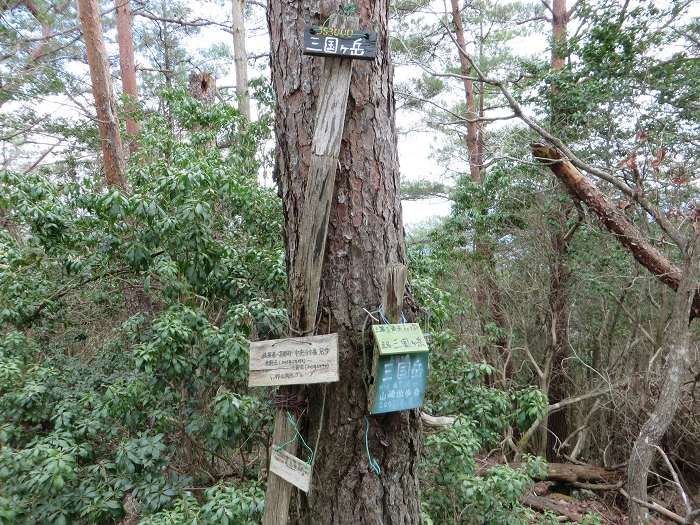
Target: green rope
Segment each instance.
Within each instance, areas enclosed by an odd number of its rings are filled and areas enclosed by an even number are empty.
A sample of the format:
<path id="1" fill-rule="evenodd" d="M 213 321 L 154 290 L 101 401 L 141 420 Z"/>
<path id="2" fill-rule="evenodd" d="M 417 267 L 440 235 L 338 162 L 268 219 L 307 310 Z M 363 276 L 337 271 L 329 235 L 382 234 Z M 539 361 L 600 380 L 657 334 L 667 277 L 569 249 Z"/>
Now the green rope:
<path id="1" fill-rule="evenodd" d="M 287 410 L 287 418 L 290 425 L 294 431 L 294 435 L 291 439 L 284 443 L 275 447 L 276 450 L 278 451 L 283 449 L 294 442 L 299 439 L 303 446 L 307 451 L 308 455 L 307 464 L 312 464 L 314 457 L 314 451 L 308 446 L 303 437 L 300 433 L 297 426 L 296 422 L 291 414 Z"/>
<path id="2" fill-rule="evenodd" d="M 327 384 L 323 384 L 322 389 L 322 402 L 319 421 L 319 426 L 316 438 L 314 450 L 319 450 L 319 444 L 323 426 L 326 400 Z M 312 465 L 316 458 L 315 453 L 314 454 Z"/>
<path id="3" fill-rule="evenodd" d="M 365 440 L 365 445 L 369 463 L 370 467 L 375 473 L 379 477 L 381 474 L 381 468 L 376 460 L 372 455 L 369 449 L 368 439 L 369 425 L 369 421 L 366 415 L 365 418 L 366 425 Z"/>
<path id="4" fill-rule="evenodd" d="M 345 15 L 352 15 L 357 14 L 358 10 L 357 5 L 351 2 L 350 2 L 343 6 L 342 10 Z"/>

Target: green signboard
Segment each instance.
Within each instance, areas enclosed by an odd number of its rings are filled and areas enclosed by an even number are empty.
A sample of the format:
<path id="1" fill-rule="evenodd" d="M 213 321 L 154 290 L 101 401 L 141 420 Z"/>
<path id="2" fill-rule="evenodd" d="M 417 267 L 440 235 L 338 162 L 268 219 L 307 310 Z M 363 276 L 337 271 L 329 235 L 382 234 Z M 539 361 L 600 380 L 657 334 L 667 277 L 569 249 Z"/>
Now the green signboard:
<path id="1" fill-rule="evenodd" d="M 419 324 L 415 323 L 404 323 L 402 324 L 382 324 L 372 325 L 372 329 L 380 355 L 391 355 L 413 353 L 428 352 L 429 349 Z"/>
<path id="2" fill-rule="evenodd" d="M 428 353 L 429 349 L 419 324 L 413 323 L 404 323 L 402 324 L 380 324 L 371 326 L 376 342 L 372 368 L 372 379 L 369 398 L 369 412 L 374 414 L 398 411 L 420 407 L 423 401 L 428 372 Z"/>
<path id="3" fill-rule="evenodd" d="M 428 352 L 410 354 L 379 356 L 377 370 L 374 378 L 374 397 L 369 413 L 375 414 L 405 410 L 420 407 L 423 401 L 428 372 Z"/>

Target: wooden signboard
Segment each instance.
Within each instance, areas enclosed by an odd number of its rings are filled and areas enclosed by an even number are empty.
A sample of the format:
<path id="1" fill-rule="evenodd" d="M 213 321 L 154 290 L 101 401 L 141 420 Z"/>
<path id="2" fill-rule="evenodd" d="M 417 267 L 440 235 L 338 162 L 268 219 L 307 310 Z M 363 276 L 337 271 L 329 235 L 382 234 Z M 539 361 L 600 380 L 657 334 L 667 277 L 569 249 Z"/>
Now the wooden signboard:
<path id="1" fill-rule="evenodd" d="M 306 27 L 304 34 L 304 47 L 303 51 L 304 55 L 343 57 L 366 60 L 373 60 L 377 54 L 377 32 L 356 31 L 323 26 L 321 27 Z"/>
<path id="2" fill-rule="evenodd" d="M 339 380 L 338 369 L 338 345 L 337 334 L 324 335 L 252 342 L 250 346 L 249 386 L 270 386 L 304 384 L 335 382 Z"/>
<path id="3" fill-rule="evenodd" d="M 309 492 L 311 480 L 311 465 L 288 453 L 284 450 L 277 450 L 273 447 L 271 450 L 269 470 L 271 472 L 305 492 Z"/>
<path id="4" fill-rule="evenodd" d="M 420 407 L 423 402 L 428 373 L 428 347 L 419 324 L 414 323 L 373 325 L 372 329 L 375 337 L 376 347 L 373 360 L 372 373 L 373 380 L 370 388 L 369 403 L 369 412 L 374 414 L 405 410 Z"/>

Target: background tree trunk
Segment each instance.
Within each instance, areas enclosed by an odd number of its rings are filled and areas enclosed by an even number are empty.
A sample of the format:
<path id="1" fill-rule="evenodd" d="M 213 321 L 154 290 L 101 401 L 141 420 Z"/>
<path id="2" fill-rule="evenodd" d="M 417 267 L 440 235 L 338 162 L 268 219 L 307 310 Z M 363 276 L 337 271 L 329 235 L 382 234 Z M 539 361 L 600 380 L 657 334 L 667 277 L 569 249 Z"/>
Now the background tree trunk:
<path id="1" fill-rule="evenodd" d="M 565 367 L 565 359 L 568 353 L 569 336 L 568 332 L 569 310 L 569 297 L 571 274 L 568 265 L 568 249 L 570 237 L 567 232 L 567 220 L 571 207 L 570 202 L 558 202 L 561 192 L 559 188 L 555 193 L 549 223 L 549 234 L 551 250 L 549 259 L 550 285 L 548 296 L 547 335 L 547 344 L 545 350 L 545 388 L 550 404 L 554 404 L 568 397 L 569 389 Z M 565 51 L 567 26 L 568 22 L 566 0 L 552 0 L 552 46 L 550 66 L 553 71 L 562 70 L 565 66 L 566 55 Z M 568 434 L 567 409 L 547 416 L 544 422 L 540 453 L 551 461 L 557 457 L 555 450 L 559 442 L 565 439 Z M 550 118 L 552 128 L 564 132 L 564 120 L 567 116 L 558 103 L 556 83 L 551 89 Z"/>
<path id="2" fill-rule="evenodd" d="M 463 80 L 467 110 L 466 116 L 467 120 L 467 131 L 466 140 L 469 158 L 469 165 L 471 180 L 477 183 L 481 183 L 481 169 L 482 163 L 479 157 L 479 145 L 480 125 L 477 120 L 478 116 L 476 110 L 473 83 L 471 79 L 466 77 L 472 76 L 471 67 L 467 53 L 464 31 L 459 4 L 459 0 L 451 0 L 453 22 L 455 27 L 455 38 L 460 49 L 458 51 L 460 62 L 460 69 Z"/>
<path id="3" fill-rule="evenodd" d="M 552 7 L 552 39 L 551 62 L 551 66 L 553 70 L 560 70 L 564 68 L 566 55 L 563 48 L 566 44 L 566 38 L 568 19 L 566 0 L 553 0 Z"/>
<path id="4" fill-rule="evenodd" d="M 126 122 L 126 129 L 130 139 L 129 148 L 132 153 L 138 148 L 132 137 L 138 133 L 140 128 L 139 124 L 131 114 L 138 109 L 138 91 L 134 53 L 134 44 L 132 30 L 132 17 L 128 0 L 115 0 L 119 51 L 119 59 L 123 92 L 127 99 L 127 103 L 125 107 L 127 113 Z"/>
<path id="5" fill-rule="evenodd" d="M 401 213 L 392 76 L 387 32 L 388 0 L 359 1 L 360 27 L 378 31 L 378 58 L 371 62 L 357 61 L 354 66 L 329 226 L 321 282 L 318 333 L 339 332 L 340 381 L 326 386 L 326 415 L 316 454 L 312 491 L 300 506 L 302 523 L 413 525 L 420 522 L 417 468 L 420 443 L 419 420 L 416 410 L 370 417 L 369 448 L 383 470 L 379 477 L 369 467 L 365 445 L 365 416 L 367 412 L 367 395 L 363 381 L 362 328 L 366 315 L 362 308 L 375 309 L 381 300 L 386 265 L 406 260 Z M 321 59 L 301 56 L 304 25 L 320 23 L 340 8 L 338 3 L 285 2 L 271 0 L 268 7 L 268 22 L 271 38 L 271 67 L 277 107 L 277 163 L 275 173 L 283 200 L 286 223 L 288 264 L 295 259 L 300 242 L 299 220 L 310 159 Z M 316 440 L 324 387 L 308 388 L 310 423 L 307 433 L 311 444 Z"/>
<path id="6" fill-rule="evenodd" d="M 238 108 L 241 114 L 250 121 L 251 117 L 250 102 L 250 98 L 248 86 L 247 67 L 247 56 L 245 44 L 246 33 L 245 28 L 245 18 L 244 14 L 245 0 L 231 0 L 232 4 L 232 24 L 235 74 L 236 78 L 236 94 L 238 98 Z"/>
<path id="7" fill-rule="evenodd" d="M 555 203 L 551 221 L 557 221 L 550 226 L 550 242 L 551 250 L 549 260 L 550 282 L 548 297 L 547 340 L 545 355 L 545 382 L 544 389 L 551 405 L 568 398 L 570 386 L 565 369 L 565 359 L 568 353 L 569 335 L 568 329 L 570 300 L 569 295 L 571 273 L 568 264 L 568 246 L 570 237 L 567 233 L 567 211 L 564 203 Z M 551 460 L 557 457 L 556 448 L 568 436 L 569 429 L 567 409 L 547 415 L 543 427 L 546 434 L 541 443 L 547 447 L 541 450 L 541 454 Z"/>
<path id="8" fill-rule="evenodd" d="M 509 378 L 513 375 L 512 362 L 507 353 L 506 321 L 501 302 L 501 295 L 495 276 L 496 271 L 493 244 L 486 229 L 479 228 L 474 233 L 474 248 L 477 259 L 477 269 L 478 277 L 475 301 L 480 319 L 483 334 L 489 334 L 487 323 L 492 323 L 500 331 L 490 346 L 495 349 L 497 355 L 494 359 L 494 364 L 503 369 L 504 377 Z M 465 36 L 459 0 L 451 0 L 452 16 L 454 26 L 466 103 L 466 130 L 466 143 L 469 162 L 470 179 L 477 184 L 483 184 L 482 175 L 484 144 L 484 123 L 478 119 L 483 118 L 484 96 L 484 87 L 482 82 L 479 100 L 479 109 L 477 113 L 474 90 L 474 83 L 469 77 L 473 75 L 470 58 L 467 53 Z M 484 203 L 483 213 L 488 214 L 489 203 Z M 483 35 L 479 35 L 480 46 L 483 42 Z"/>
<path id="9" fill-rule="evenodd" d="M 99 5 L 96 0 L 79 0 L 79 15 L 86 47 L 97 117 L 106 181 L 108 185 L 126 189 L 125 168 L 125 162 L 119 126 L 117 107 L 111 83 L 110 69 L 102 34 Z"/>
<path id="10" fill-rule="evenodd" d="M 675 298 L 671 320 L 666 335 L 665 347 L 667 360 L 664 370 L 658 399 L 650 416 L 643 426 L 631 452 L 628 469 L 629 513 L 629 525 L 642 525 L 648 522 L 648 509 L 633 500 L 647 502 L 647 477 L 658 445 L 668 429 L 678 409 L 682 386 L 690 371 L 691 357 L 691 340 L 688 320 L 698 284 L 700 261 L 700 231 L 696 231 L 685 258 L 685 266 Z"/>

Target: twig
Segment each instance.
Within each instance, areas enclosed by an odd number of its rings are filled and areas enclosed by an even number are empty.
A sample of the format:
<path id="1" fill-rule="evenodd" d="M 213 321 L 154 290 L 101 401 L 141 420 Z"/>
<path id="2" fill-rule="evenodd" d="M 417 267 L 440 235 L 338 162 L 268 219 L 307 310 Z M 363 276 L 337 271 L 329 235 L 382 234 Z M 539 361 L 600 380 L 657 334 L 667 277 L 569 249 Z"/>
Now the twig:
<path id="1" fill-rule="evenodd" d="M 562 409 L 570 405 L 611 392 L 613 388 L 617 388 L 626 385 L 628 381 L 624 381 L 614 385 L 610 385 L 602 389 L 586 393 L 576 397 L 568 398 L 557 403 L 549 405 L 543 416 L 537 419 L 528 429 L 523 435 L 518 442 L 518 449 L 520 454 L 522 452 L 532 436 L 546 416 Z"/>
<path id="2" fill-rule="evenodd" d="M 669 470 L 678 489 L 679 495 L 680 495 L 686 509 L 686 514 L 691 514 L 693 510 L 689 500 L 681 484 L 676 472 L 671 463 L 668 457 L 661 447 L 657 445 L 651 445 L 658 450 L 665 462 L 667 467 Z"/>
<path id="3" fill-rule="evenodd" d="M 623 487 L 626 481 L 622 480 L 618 482 L 613 484 L 590 483 L 578 482 L 574 482 L 570 483 L 571 486 L 587 490 L 600 490 L 604 491 L 611 490 L 617 490 Z"/>
<path id="4" fill-rule="evenodd" d="M 28 167 L 23 171 L 23 174 L 27 174 L 35 168 L 58 146 L 63 142 L 63 138 L 49 148 L 38 157 L 36 161 L 35 161 Z"/>

